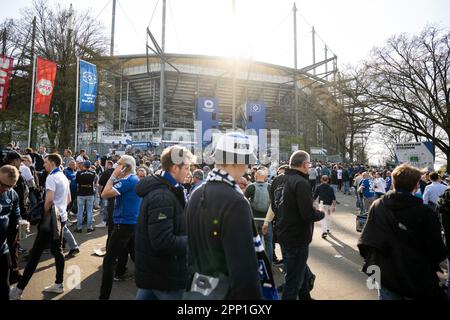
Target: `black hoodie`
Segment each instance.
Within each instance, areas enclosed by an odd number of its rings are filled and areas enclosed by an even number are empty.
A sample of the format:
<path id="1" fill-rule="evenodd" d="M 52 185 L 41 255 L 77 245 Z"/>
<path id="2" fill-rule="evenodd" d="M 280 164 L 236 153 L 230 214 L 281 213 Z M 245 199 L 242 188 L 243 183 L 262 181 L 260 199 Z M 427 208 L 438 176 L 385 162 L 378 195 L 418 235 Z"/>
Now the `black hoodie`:
<path id="1" fill-rule="evenodd" d="M 152 289 L 164 291 L 171 291 L 185 289 L 187 278 L 187 243 L 186 222 L 184 213 L 185 201 L 183 189 L 172 186 L 166 179 L 156 175 L 151 175 L 140 181 L 136 187 L 136 193 L 143 198 L 136 227 L 135 248 L 135 279 L 137 287 L 143 289 Z"/>
<path id="2" fill-rule="evenodd" d="M 442 293 L 439 287 L 439 280 L 436 273 L 439 269 L 439 263 L 445 259 L 445 249 L 441 235 L 441 227 L 436 214 L 418 198 L 409 193 L 403 193 L 391 191 L 381 198 L 375 201 L 369 210 L 367 222 L 359 240 L 358 247 L 361 254 L 365 260 L 364 273 L 371 264 L 380 267 L 381 286 L 387 289 L 409 298 L 438 298 Z"/>

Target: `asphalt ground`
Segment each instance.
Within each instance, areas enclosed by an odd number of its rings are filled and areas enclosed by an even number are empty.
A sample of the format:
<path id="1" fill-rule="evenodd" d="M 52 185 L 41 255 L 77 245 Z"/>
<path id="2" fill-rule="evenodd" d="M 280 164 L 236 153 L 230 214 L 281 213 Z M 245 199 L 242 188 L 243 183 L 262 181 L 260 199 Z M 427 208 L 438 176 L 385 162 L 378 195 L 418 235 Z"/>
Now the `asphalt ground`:
<path id="1" fill-rule="evenodd" d="M 356 246 L 360 234 L 356 230 L 356 217 L 355 198 L 338 192 L 338 198 L 339 204 L 336 211 L 332 216 L 331 233 L 326 240 L 321 238 L 322 230 L 320 222 L 316 223 L 313 240 L 310 246 L 308 264 L 316 277 L 314 288 L 310 295 L 315 299 L 320 300 L 377 300 L 377 291 L 368 289 L 367 284 L 367 276 L 360 271 L 363 263 Z M 65 292 L 59 295 L 43 293 L 43 288 L 54 283 L 55 275 L 54 259 L 48 251 L 44 253 L 34 275 L 23 293 L 22 300 L 60 299 L 67 300 L 94 300 L 98 299 L 101 282 L 102 271 L 101 269 L 103 258 L 95 255 L 93 250 L 105 247 L 107 228 L 97 228 L 94 232 L 87 234 L 85 226 L 83 233 L 74 235 L 80 247 L 80 253 L 75 257 L 66 261 L 65 268 Z M 111 295 L 111 300 L 133 300 L 137 290 L 133 279 L 125 281 L 115 281 L 113 287 Z M 36 233 L 31 233 L 26 239 L 21 241 L 22 247 L 29 250 L 32 246 Z M 284 280 L 281 268 L 274 268 L 274 274 L 277 285 L 282 284 Z M 22 254 L 20 258 L 21 272 L 25 266 L 27 254 Z M 134 268 L 133 263 L 129 259 L 128 268 L 132 274 Z M 98 210 L 94 214 L 98 224 L 100 219 Z M 278 244 L 276 250 L 277 256 L 282 257 Z M 443 280 L 447 275 L 441 274 Z M 74 229 L 74 224 L 70 229 Z"/>

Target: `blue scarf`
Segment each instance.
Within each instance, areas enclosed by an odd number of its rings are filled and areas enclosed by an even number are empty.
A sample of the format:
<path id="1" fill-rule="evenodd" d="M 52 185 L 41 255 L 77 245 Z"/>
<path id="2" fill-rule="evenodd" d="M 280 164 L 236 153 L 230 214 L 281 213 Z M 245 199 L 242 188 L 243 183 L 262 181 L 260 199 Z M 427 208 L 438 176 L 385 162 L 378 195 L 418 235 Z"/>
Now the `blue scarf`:
<path id="1" fill-rule="evenodd" d="M 61 172 L 61 171 L 60 167 L 57 167 L 53 170 L 52 171 L 50 174 L 51 175 L 58 173 L 56 172 Z"/>
<path id="2" fill-rule="evenodd" d="M 161 177 L 162 177 L 169 182 L 172 186 L 176 188 L 180 188 L 183 192 L 185 200 L 186 203 L 188 201 L 187 192 L 183 185 L 179 184 L 173 177 L 170 173 L 166 171 L 162 171 L 161 173 Z"/>
<path id="3" fill-rule="evenodd" d="M 180 185 L 173 177 L 169 172 L 163 171 L 161 173 L 161 177 L 162 177 L 168 181 L 171 185 L 175 187 L 179 187 Z"/>

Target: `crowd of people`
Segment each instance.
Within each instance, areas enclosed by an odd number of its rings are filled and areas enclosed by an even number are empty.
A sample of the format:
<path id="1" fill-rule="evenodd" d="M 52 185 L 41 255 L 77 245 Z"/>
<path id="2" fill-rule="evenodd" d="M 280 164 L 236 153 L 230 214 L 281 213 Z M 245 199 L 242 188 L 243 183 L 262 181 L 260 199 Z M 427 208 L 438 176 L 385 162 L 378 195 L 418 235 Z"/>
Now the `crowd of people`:
<path id="1" fill-rule="evenodd" d="M 309 247 L 313 237 L 314 223 L 321 221 L 323 239 L 332 233 L 332 217 L 336 211 L 339 193 L 355 197 L 359 214 L 368 217 L 358 245 L 364 264 L 363 269 L 370 277 L 369 266 L 376 265 L 382 269 L 379 299 L 443 298 L 445 290 L 436 274 L 442 262 L 450 256 L 444 240 L 449 238 L 450 190 L 445 183 L 446 176 L 441 177 L 435 172 L 423 172 L 406 164 L 393 168 L 377 168 L 356 164 L 313 161 L 306 151 L 295 151 L 287 162 L 258 165 L 248 137 L 238 133 L 230 133 L 222 136 L 215 148 L 215 167 L 198 164 L 190 151 L 180 146 L 167 147 L 159 157 L 146 151 L 123 155 L 110 154 L 102 156 L 95 152 L 89 157 L 83 149 L 75 155 L 70 149 L 65 149 L 62 157 L 57 151 L 47 154 L 46 148 L 17 150 L 11 145 L 2 151 L 0 167 L 0 296 L 1 300 L 20 299 L 36 269 L 43 251 L 49 248 L 55 259 L 56 280 L 43 291 L 58 294 L 64 292 L 64 262 L 81 252 L 73 233 L 92 233 L 98 228 L 107 228 L 108 234 L 104 252 L 99 299 L 106 300 L 110 298 L 114 280 L 136 279 L 136 300 L 226 299 L 278 299 L 278 291 L 285 300 L 309 300 L 316 276 L 308 265 Z M 29 222 L 37 225 L 37 233 L 22 275 L 19 271 L 18 258 L 25 250 L 20 245 L 21 228 L 29 229 Z M 286 282 L 276 288 L 272 267 L 281 267 Z M 134 275 L 126 269 L 129 257 L 134 263 Z M 95 225 L 94 213 L 99 210 L 100 221 Z M 276 254 L 276 243 L 281 247 L 281 257 Z"/>

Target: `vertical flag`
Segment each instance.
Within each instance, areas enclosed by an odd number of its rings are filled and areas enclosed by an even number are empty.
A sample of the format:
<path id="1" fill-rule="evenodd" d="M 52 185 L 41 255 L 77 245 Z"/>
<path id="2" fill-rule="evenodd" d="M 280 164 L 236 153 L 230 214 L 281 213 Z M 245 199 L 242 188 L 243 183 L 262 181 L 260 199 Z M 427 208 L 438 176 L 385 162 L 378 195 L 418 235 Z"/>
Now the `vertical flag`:
<path id="1" fill-rule="evenodd" d="M 0 112 L 6 110 L 9 82 L 12 72 L 14 59 L 1 55 L 0 58 Z"/>
<path id="2" fill-rule="evenodd" d="M 80 92 L 79 111 L 82 112 L 94 112 L 95 108 L 95 103 L 97 92 L 97 82 L 98 84 L 96 65 L 80 60 L 80 69 L 79 88 Z"/>
<path id="3" fill-rule="evenodd" d="M 41 114 L 49 114 L 51 101 L 56 75 L 57 66 L 56 63 L 39 57 L 37 58 L 36 77 L 35 87 L 34 106 L 34 112 Z"/>

